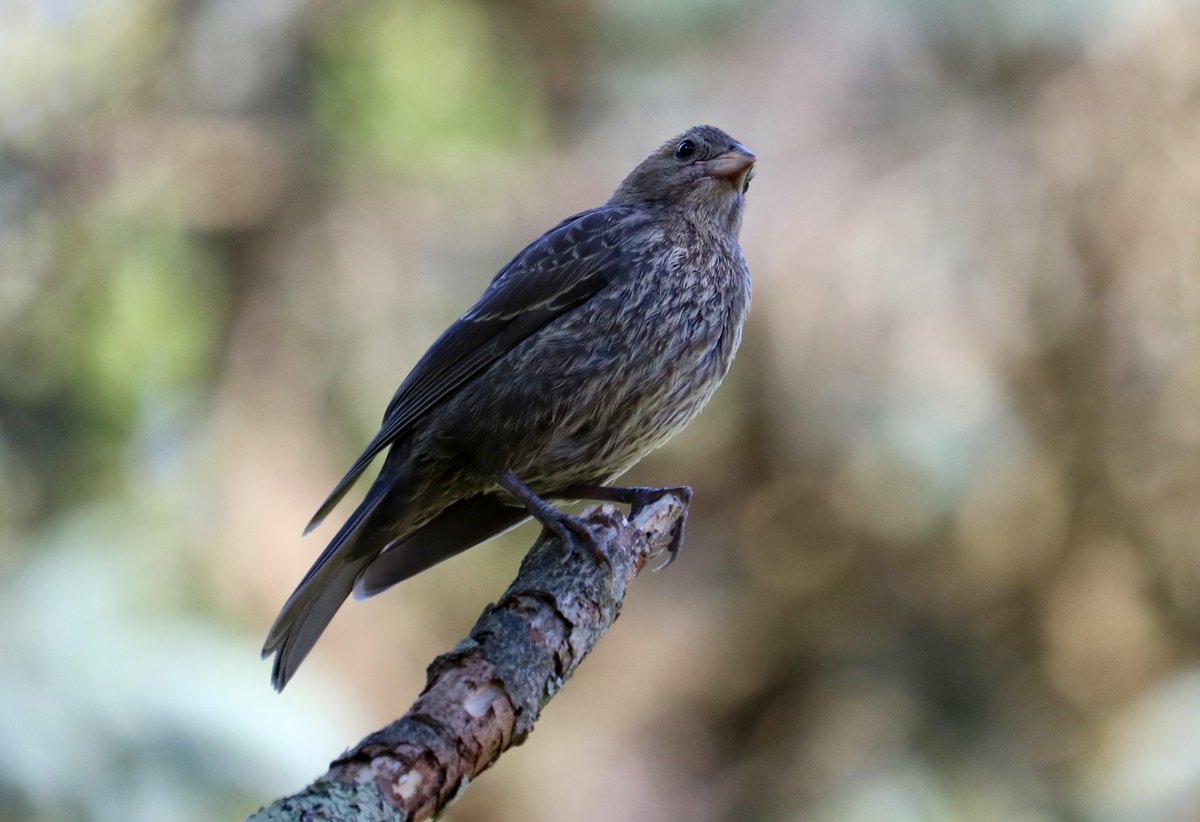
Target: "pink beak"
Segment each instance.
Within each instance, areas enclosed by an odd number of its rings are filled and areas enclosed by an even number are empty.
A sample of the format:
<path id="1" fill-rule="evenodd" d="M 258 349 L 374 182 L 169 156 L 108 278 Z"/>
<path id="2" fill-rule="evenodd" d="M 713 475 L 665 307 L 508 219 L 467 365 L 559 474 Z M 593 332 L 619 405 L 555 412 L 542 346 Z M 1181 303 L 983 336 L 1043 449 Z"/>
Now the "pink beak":
<path id="1" fill-rule="evenodd" d="M 756 161 L 756 155 L 744 146 L 738 144 L 733 148 L 705 162 L 704 176 L 727 180 L 733 183 L 739 183 L 744 175 Z"/>

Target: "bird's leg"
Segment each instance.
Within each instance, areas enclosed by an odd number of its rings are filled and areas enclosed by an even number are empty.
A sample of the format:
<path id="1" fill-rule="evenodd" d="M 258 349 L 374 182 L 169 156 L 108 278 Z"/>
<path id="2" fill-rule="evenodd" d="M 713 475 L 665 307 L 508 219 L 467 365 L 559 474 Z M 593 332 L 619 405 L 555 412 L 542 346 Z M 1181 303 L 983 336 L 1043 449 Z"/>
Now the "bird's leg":
<path id="1" fill-rule="evenodd" d="M 556 491 L 548 496 L 569 499 L 590 499 L 622 503 L 630 505 L 630 517 L 634 517 L 647 505 L 669 495 L 677 496 L 683 504 L 683 508 L 667 548 L 668 558 L 656 570 L 661 570 L 674 562 L 682 545 L 688 512 L 693 493 L 691 486 L 678 486 L 660 487 L 636 486 L 573 485 Z"/>
<path id="2" fill-rule="evenodd" d="M 576 547 L 576 539 L 581 538 L 590 547 L 597 559 L 601 560 L 610 565 L 608 558 L 601 549 L 598 539 L 586 522 L 556 508 L 537 495 L 511 472 L 502 472 L 496 475 L 496 479 L 503 488 L 525 507 L 529 514 L 551 532 L 558 536 L 563 544 L 566 557 L 569 557 Z"/>

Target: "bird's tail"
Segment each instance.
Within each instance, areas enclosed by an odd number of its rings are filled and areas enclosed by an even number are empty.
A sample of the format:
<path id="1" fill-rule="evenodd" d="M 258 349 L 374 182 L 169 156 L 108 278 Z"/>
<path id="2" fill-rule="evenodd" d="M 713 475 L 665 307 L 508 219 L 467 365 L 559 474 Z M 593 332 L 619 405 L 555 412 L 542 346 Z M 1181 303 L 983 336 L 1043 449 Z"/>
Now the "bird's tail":
<path id="1" fill-rule="evenodd" d="M 387 496 L 388 484 L 377 481 L 361 504 L 339 531 L 302 580 L 284 605 L 268 633 L 262 652 L 263 658 L 275 653 L 271 682 L 278 692 L 283 689 L 353 589 L 358 578 L 378 552 L 360 548 L 357 544 L 369 519 Z"/>

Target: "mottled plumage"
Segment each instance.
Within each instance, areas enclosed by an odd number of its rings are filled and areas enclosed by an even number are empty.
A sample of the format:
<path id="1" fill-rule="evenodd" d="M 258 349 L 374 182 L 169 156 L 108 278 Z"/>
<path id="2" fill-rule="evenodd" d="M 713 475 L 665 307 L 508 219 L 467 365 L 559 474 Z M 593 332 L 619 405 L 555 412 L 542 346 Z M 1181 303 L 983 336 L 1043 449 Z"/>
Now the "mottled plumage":
<path id="1" fill-rule="evenodd" d="M 276 653 L 272 682 L 281 690 L 349 593 L 368 597 L 533 516 L 569 542 L 588 536 L 584 523 L 546 504 L 541 498 L 591 498 L 643 503 L 661 489 L 601 488 L 684 427 L 706 403 L 731 365 L 750 300 L 750 277 L 737 240 L 754 155 L 718 128 L 699 126 L 662 145 L 631 172 L 606 205 L 570 217 L 529 245 L 498 273 L 477 303 L 438 339 L 396 391 L 378 433 L 308 524 L 309 531 L 322 521 L 376 456 L 388 450 L 382 469 L 363 500 L 289 598 L 268 635 L 263 654 Z"/>

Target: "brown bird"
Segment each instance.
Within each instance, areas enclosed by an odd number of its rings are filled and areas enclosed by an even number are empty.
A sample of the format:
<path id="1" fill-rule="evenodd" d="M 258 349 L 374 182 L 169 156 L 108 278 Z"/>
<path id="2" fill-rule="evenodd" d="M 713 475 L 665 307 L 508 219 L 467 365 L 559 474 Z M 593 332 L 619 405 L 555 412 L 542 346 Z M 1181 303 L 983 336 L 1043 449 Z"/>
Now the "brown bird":
<path id="1" fill-rule="evenodd" d="M 635 509 L 671 491 L 690 501 L 690 488 L 610 487 L 606 485 L 685 426 L 704 407 L 731 365 L 750 303 L 750 275 L 737 239 L 755 155 L 717 127 L 698 126 L 661 145 L 625 178 L 605 205 L 571 216 L 526 247 L 496 275 L 480 299 L 434 343 L 393 395 L 380 430 L 309 522 L 307 534 L 327 516 L 376 456 L 389 448 L 382 469 L 363 500 L 299 584 L 268 633 L 262 656 L 275 653 L 272 682 L 281 691 L 351 591 L 364 599 L 532 517 L 563 539 L 568 551 L 580 540 L 595 545 L 585 522 L 552 506 L 546 499 L 596 499 L 630 503 Z M 672 559 L 683 538 L 682 519 L 668 550 Z"/>

